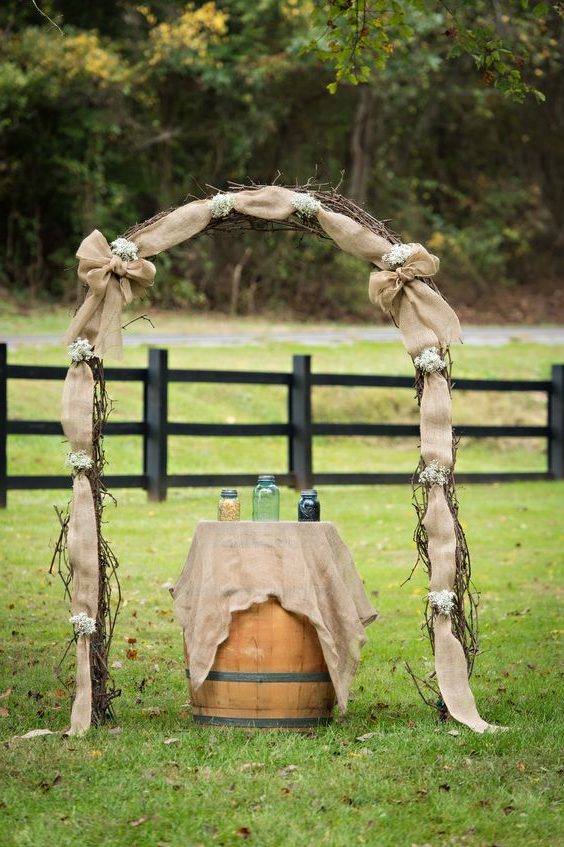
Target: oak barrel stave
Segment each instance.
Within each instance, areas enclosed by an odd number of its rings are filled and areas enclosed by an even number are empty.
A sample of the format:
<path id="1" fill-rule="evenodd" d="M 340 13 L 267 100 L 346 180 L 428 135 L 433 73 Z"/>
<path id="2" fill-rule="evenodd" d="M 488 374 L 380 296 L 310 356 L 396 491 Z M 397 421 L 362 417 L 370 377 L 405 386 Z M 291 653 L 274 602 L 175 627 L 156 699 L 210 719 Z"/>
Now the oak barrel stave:
<path id="1" fill-rule="evenodd" d="M 335 699 L 335 694 L 315 629 L 306 617 L 284 610 L 273 597 L 265 602 L 233 615 L 228 639 L 219 646 L 209 676 L 199 689 L 191 693 L 194 721 L 211 725 L 226 726 L 284 727 L 291 729 L 300 729 L 330 722 Z M 185 643 L 185 652 L 188 667 L 189 645 Z"/>

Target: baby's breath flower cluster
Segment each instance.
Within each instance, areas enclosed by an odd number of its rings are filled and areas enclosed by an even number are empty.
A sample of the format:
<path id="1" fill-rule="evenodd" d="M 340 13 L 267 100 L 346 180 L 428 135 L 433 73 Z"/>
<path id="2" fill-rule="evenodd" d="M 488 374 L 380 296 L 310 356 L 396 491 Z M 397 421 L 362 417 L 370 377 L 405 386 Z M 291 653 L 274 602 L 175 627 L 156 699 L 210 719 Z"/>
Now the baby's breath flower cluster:
<path id="1" fill-rule="evenodd" d="M 389 269 L 394 269 L 403 265 L 407 260 L 413 251 L 413 244 L 403 244 L 394 244 L 390 250 L 382 256 L 382 261 L 387 265 Z"/>
<path id="2" fill-rule="evenodd" d="M 430 603 L 434 611 L 440 614 L 446 615 L 450 615 L 455 605 L 456 596 L 454 592 L 445 589 L 440 591 L 433 591 L 429 592 L 428 597 Z"/>
<path id="3" fill-rule="evenodd" d="M 444 486 L 448 479 L 449 473 L 449 468 L 439 465 L 437 460 L 434 460 L 422 470 L 419 476 L 419 482 L 425 484 L 432 485 L 437 484 L 441 486 Z"/>
<path id="4" fill-rule="evenodd" d="M 76 363 L 88 360 L 94 356 L 93 349 L 88 340 L 80 337 L 78 337 L 75 342 L 69 345 L 68 350 L 71 360 Z"/>
<path id="5" fill-rule="evenodd" d="M 67 457 L 66 463 L 75 471 L 78 472 L 92 468 L 93 464 L 92 458 L 83 450 L 75 452 L 70 452 Z"/>
<path id="6" fill-rule="evenodd" d="M 92 635 L 96 630 L 96 623 L 95 619 L 91 618 L 84 612 L 80 612 L 80 613 L 69 618 L 69 621 L 74 627 L 76 635 Z"/>
<path id="7" fill-rule="evenodd" d="M 447 367 L 446 362 L 441 356 L 438 349 L 435 346 L 422 351 L 422 353 L 414 359 L 415 367 L 424 373 L 429 374 L 443 370 Z"/>
<path id="8" fill-rule="evenodd" d="M 134 242 L 122 237 L 120 237 L 111 242 L 110 247 L 112 253 L 120 258 L 124 261 L 134 261 L 138 259 L 138 247 Z"/>
<path id="9" fill-rule="evenodd" d="M 219 193 L 210 199 L 209 206 L 212 218 L 225 218 L 230 214 L 234 207 L 234 200 L 232 195 Z"/>
<path id="10" fill-rule="evenodd" d="M 292 196 L 292 204 L 299 215 L 305 218 L 315 217 L 321 206 L 321 202 L 308 192 L 294 192 Z"/>

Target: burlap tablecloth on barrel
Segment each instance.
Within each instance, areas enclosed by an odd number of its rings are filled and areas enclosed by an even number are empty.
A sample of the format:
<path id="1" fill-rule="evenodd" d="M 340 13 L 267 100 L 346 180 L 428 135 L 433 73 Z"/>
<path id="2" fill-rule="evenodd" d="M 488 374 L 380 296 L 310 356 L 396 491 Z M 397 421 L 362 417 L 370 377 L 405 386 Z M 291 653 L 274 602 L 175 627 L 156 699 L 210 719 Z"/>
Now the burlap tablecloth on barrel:
<path id="1" fill-rule="evenodd" d="M 176 615 L 184 628 L 190 649 L 190 676 L 193 689 L 197 690 L 210 671 L 218 647 L 228 636 L 232 614 L 274 596 L 287 611 L 307 616 L 316 629 L 341 711 L 346 710 L 350 686 L 358 664 L 361 646 L 367 641 L 363 630 L 378 614 L 369 602 L 349 551 L 332 523 L 264 522 L 228 522 L 202 521 L 197 526 L 183 571 L 172 591 Z"/>

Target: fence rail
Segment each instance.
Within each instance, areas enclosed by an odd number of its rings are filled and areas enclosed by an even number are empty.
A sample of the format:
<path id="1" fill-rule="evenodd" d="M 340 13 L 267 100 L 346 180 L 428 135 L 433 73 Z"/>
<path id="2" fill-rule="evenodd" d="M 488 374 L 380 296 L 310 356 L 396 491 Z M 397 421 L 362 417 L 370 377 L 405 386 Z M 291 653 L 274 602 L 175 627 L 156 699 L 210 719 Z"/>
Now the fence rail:
<path id="1" fill-rule="evenodd" d="M 168 436 L 246 437 L 284 436 L 288 444 L 288 471 L 276 476 L 281 484 L 299 488 L 325 484 L 392 484 L 408 481 L 409 473 L 315 473 L 312 461 L 312 443 L 315 436 L 419 436 L 419 427 L 411 424 L 335 423 L 318 422 L 312 419 L 312 389 L 317 386 L 343 386 L 381 388 L 415 388 L 411 377 L 345 374 L 311 373 L 311 356 L 294 356 L 292 372 L 233 371 L 169 369 L 167 350 L 151 349 L 147 368 L 105 368 L 107 381 L 142 383 L 143 387 L 143 421 L 108 422 L 104 432 L 109 435 L 135 435 L 143 438 L 143 469 L 141 474 L 109 475 L 104 478 L 109 488 L 143 488 L 151 500 L 165 500 L 169 487 L 189 487 L 254 484 L 257 474 L 168 474 Z M 548 397 L 546 426 L 474 425 L 457 425 L 457 434 L 475 437 L 543 437 L 547 443 L 548 469 L 544 472 L 492 472 L 457 474 L 457 480 L 471 482 L 554 479 L 564 479 L 564 365 L 553 365 L 551 380 L 504 380 L 460 379 L 455 384 L 457 390 L 499 392 L 544 392 Z M 279 423 L 224 424 L 172 422 L 168 420 L 168 386 L 172 383 L 201 383 L 261 385 L 279 385 L 287 387 L 287 420 Z M 60 489 L 69 487 L 69 476 L 33 475 L 7 475 L 8 435 L 63 435 L 59 421 L 12 420 L 8 418 L 7 380 L 64 380 L 68 369 L 62 367 L 7 364 L 7 345 L 0 343 L 0 507 L 6 507 L 7 490 Z"/>

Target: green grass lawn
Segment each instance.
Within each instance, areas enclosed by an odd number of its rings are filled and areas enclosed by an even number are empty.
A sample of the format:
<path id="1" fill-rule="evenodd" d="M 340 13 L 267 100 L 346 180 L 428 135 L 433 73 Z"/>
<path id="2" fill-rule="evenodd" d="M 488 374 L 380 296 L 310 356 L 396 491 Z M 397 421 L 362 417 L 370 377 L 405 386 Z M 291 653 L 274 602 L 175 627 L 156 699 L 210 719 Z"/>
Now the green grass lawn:
<path id="1" fill-rule="evenodd" d="M 348 714 L 312 735 L 272 732 L 220 731 L 193 727 L 187 703 L 180 629 L 174 619 L 168 589 L 181 570 L 197 520 L 215 516 L 215 490 L 172 490 L 166 503 L 147 503 L 141 491 L 118 492 L 118 507 L 108 507 L 106 533 L 119 558 L 124 601 L 113 648 L 114 674 L 123 696 L 116 702 L 117 733 L 95 728 L 84 738 L 49 737 L 6 744 L 1 748 L 0 845 L 81 845 L 194 847 L 198 845 L 335 845 L 514 847 L 562 844 L 559 816 L 561 761 L 561 683 L 559 673 L 559 576 L 564 538 L 562 523 L 563 484 L 542 482 L 460 487 L 461 516 L 469 540 L 476 583 L 481 592 L 481 647 L 472 685 L 484 718 L 509 727 L 507 732 L 479 737 L 458 724 L 439 724 L 433 711 L 422 703 L 403 667 L 406 660 L 422 673 L 431 667 L 430 649 L 421 628 L 426 581 L 422 572 L 401 588 L 415 558 L 409 487 L 321 488 L 323 518 L 333 520 L 352 552 L 380 618 L 370 627 Z M 0 725 L 4 742 L 37 726 L 60 730 L 68 726 L 69 699 L 54 671 L 69 633 L 68 610 L 59 580 L 46 572 L 57 527 L 52 505 L 65 505 L 66 492 L 9 492 L 9 508 L 1 514 L 2 558 Z M 280 420 L 285 400 L 275 389 L 221 391 L 177 386 L 171 392 L 171 417 L 181 420 Z M 171 470 L 284 470 L 284 442 L 174 439 L 171 445 Z M 464 348 L 456 351 L 457 376 L 546 377 L 551 362 L 564 361 L 564 349 L 509 344 L 500 349 Z M 417 420 L 411 392 L 341 390 L 319 393 L 314 400 L 317 419 Z M 314 448 L 317 470 L 413 468 L 417 460 L 417 443 L 327 440 Z M 410 363 L 399 345 L 356 344 L 314 349 L 314 369 L 350 372 L 410 373 Z M 286 369 L 295 346 L 271 344 L 253 348 L 171 350 L 171 366 Z M 476 395 L 456 398 L 458 421 L 539 422 L 545 414 L 542 398 Z M 460 469 L 545 467 L 541 444 L 462 444 Z M 66 449 L 60 439 L 10 438 L 11 473 L 60 473 Z M 57 418 L 60 386 L 22 383 L 10 388 L 10 417 Z M 109 439 L 110 473 L 139 471 L 140 451 L 133 439 Z M 120 384 L 115 420 L 139 416 L 139 388 Z M 12 362 L 66 363 L 61 350 L 20 349 L 9 356 Z M 296 495 L 283 489 L 282 519 L 294 518 Z M 125 365 L 145 362 L 145 349 L 127 349 Z M 250 490 L 241 491 L 244 517 L 249 517 Z M 126 657 L 133 637 L 137 658 Z"/>

